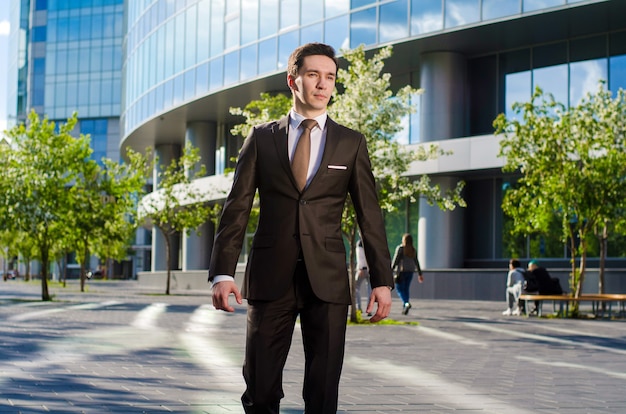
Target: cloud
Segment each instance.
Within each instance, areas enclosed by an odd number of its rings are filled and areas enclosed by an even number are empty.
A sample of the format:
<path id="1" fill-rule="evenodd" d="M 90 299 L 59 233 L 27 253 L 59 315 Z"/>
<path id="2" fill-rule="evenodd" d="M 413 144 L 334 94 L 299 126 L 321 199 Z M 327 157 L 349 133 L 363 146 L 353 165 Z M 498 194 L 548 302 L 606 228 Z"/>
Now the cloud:
<path id="1" fill-rule="evenodd" d="M 2 20 L 4 21 L 0 21 L 0 36 L 8 36 L 10 31 L 10 22 L 7 20 Z"/>

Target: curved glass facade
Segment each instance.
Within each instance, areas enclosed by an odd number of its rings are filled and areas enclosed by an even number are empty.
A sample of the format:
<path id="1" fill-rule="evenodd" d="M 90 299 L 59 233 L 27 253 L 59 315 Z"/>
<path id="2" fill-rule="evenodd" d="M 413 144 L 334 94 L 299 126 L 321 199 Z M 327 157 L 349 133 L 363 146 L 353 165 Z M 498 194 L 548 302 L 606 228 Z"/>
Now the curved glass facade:
<path id="1" fill-rule="evenodd" d="M 524 13 L 582 2 L 578 0 L 322 0 L 137 0 L 128 2 L 128 27 L 126 45 L 123 130 L 126 135 L 148 120 L 182 104 L 231 86 L 284 70 L 288 56 L 296 46 L 311 41 L 320 41 L 330 44 L 337 50 L 354 47 L 363 44 L 368 47 L 456 30 L 495 19 L 518 17 Z"/>

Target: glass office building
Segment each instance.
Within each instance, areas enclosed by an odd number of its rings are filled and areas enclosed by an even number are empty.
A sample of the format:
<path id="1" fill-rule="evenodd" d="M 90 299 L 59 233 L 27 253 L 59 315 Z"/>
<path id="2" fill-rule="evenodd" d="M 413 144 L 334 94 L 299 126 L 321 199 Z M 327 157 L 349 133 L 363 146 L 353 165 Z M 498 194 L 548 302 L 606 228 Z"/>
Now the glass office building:
<path id="1" fill-rule="evenodd" d="M 395 52 L 386 65 L 396 89 L 407 84 L 424 89 L 402 141 L 409 147 L 434 141 L 455 153 L 434 162 L 413 164 L 409 170 L 413 177 L 425 173 L 445 188 L 454 186 L 459 179 L 465 180 L 467 208 L 444 213 L 424 202 L 402 207 L 401 229 L 391 229 L 396 235 L 407 230 L 417 236 L 420 259 L 424 268 L 443 269 L 502 267 L 509 253 L 505 247 L 505 219 L 501 211 L 502 190 L 516 177 L 503 175 L 492 123 L 499 112 L 509 113 L 512 102 L 528 100 L 535 86 L 540 86 L 566 104 L 576 104 L 584 93 L 595 89 L 599 79 L 605 79 L 612 90 L 626 86 L 626 9 L 626 1 L 585 0 L 239 0 L 142 0 L 127 2 L 121 146 L 139 150 L 152 145 L 163 162 L 176 157 L 187 142 L 199 147 L 210 176 L 203 180 L 208 187 L 224 185 L 219 178 L 241 145 L 241 139 L 229 135 L 230 128 L 242 120 L 229 115 L 229 107 L 243 107 L 262 92 L 287 92 L 285 68 L 289 54 L 296 46 L 313 40 L 328 43 L 338 50 L 364 45 L 370 51 L 391 43 Z M 205 225 L 202 235 L 180 240 L 179 269 L 207 269 L 212 237 L 211 224 Z M 164 269 L 163 245 L 153 236 L 153 270 Z M 524 248 L 519 257 L 535 257 L 547 253 Z"/>
<path id="2" fill-rule="evenodd" d="M 12 0 L 10 4 L 12 26 L 8 83 L 8 112 L 11 123 L 24 121 L 32 110 L 56 122 L 65 122 L 76 111 L 78 115 L 78 122 L 73 133 L 90 134 L 93 152 L 92 157 L 98 161 L 105 157 L 115 160 L 120 160 L 120 123 L 122 80 L 122 65 L 124 30 L 124 0 Z M 132 276 L 133 270 L 126 268 L 120 271 L 128 277 Z M 143 265 L 139 264 L 139 270 L 143 270 Z"/>

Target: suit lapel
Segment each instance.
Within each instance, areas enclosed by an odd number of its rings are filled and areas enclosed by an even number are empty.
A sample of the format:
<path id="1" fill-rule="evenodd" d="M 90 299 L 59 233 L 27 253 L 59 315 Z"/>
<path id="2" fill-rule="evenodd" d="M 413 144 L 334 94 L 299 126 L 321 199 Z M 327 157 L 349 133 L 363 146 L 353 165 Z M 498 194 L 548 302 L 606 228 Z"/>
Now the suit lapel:
<path id="1" fill-rule="evenodd" d="M 297 188 L 297 184 L 293 175 L 290 164 L 288 150 L 288 127 L 289 117 L 285 116 L 276 122 L 273 127 L 273 137 L 278 156 L 278 159 L 280 164 L 287 174 L 295 187 Z"/>

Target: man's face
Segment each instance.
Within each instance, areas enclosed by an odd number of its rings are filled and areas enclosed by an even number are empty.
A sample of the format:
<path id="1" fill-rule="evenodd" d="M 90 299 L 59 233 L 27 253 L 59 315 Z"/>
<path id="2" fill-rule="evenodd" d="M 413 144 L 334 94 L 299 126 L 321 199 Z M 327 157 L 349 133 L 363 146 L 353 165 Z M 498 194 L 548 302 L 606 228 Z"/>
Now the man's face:
<path id="1" fill-rule="evenodd" d="M 311 55 L 303 58 L 303 63 L 298 74 L 295 78 L 288 74 L 288 84 L 294 96 L 294 110 L 307 118 L 312 118 L 324 113 L 335 87 L 336 73 L 336 66 L 334 60 L 324 55 Z"/>

